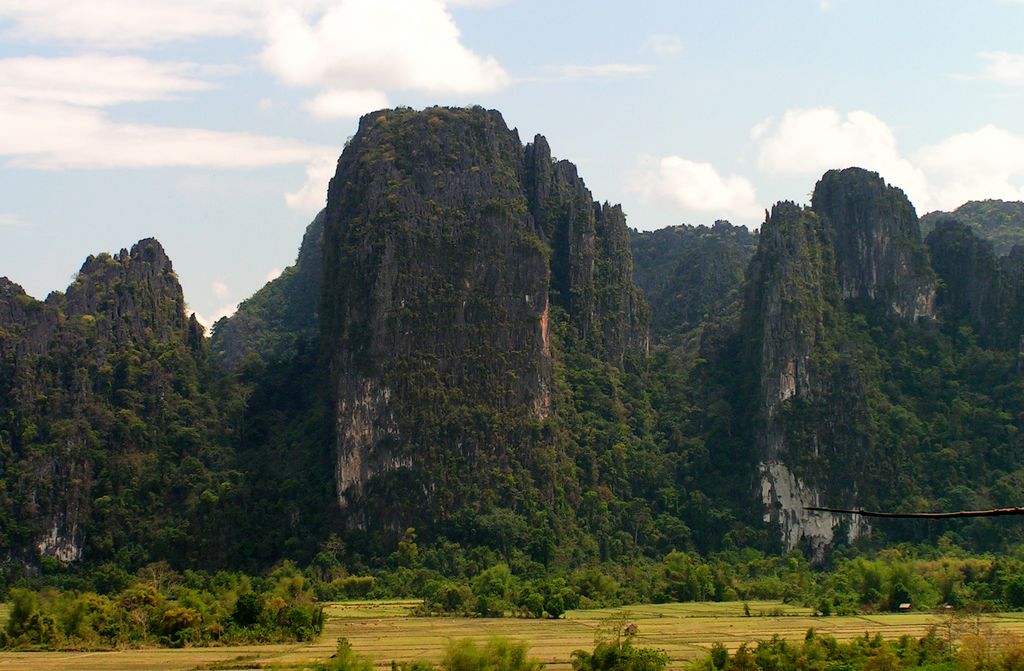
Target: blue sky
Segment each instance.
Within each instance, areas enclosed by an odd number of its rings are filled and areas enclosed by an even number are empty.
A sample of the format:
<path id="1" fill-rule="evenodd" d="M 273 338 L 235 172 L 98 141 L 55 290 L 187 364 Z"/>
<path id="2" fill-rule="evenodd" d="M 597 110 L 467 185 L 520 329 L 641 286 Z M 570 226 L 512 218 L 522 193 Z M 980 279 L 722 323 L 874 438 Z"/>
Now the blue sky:
<path id="1" fill-rule="evenodd" d="M 542 132 L 558 157 L 574 161 L 597 199 L 622 203 L 631 226 L 643 229 L 726 218 L 755 228 L 776 199 L 806 200 L 818 176 L 828 168 L 861 164 L 906 190 L 920 213 L 980 198 L 1024 199 L 1024 1 L 781 0 L 776 2 L 433 0 L 0 0 L 0 271 L 38 297 L 65 287 L 88 253 L 117 250 L 150 235 L 163 241 L 181 278 L 189 306 L 209 324 L 293 261 L 304 227 L 323 203 L 326 182 L 359 114 L 382 106 L 481 105 L 499 109 L 525 142 Z"/>

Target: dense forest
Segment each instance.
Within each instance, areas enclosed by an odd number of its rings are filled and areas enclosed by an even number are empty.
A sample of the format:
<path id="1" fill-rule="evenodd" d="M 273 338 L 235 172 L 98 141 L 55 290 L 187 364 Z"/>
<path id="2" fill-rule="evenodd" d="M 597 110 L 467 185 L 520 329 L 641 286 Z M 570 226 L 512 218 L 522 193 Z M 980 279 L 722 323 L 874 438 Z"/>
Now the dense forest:
<path id="1" fill-rule="evenodd" d="M 860 168 L 830 171 L 816 185 L 809 205 L 778 203 L 757 233 L 724 222 L 643 232 L 628 229 L 622 208 L 595 200 L 571 162 L 555 159 L 542 135 L 525 144 L 494 110 L 432 108 L 367 114 L 339 160 L 324 210 L 308 227 L 295 263 L 206 333 L 188 314 L 173 266 L 156 240 L 88 257 L 68 289 L 37 301 L 8 279 L 0 279 L 0 556 L 7 582 L 74 579 L 114 600 L 143 568 L 164 561 L 169 571 L 267 571 L 287 558 L 310 571 L 320 595 L 415 594 L 442 609 L 554 612 L 572 602 L 760 595 L 741 575 L 723 576 L 725 557 L 845 568 L 859 554 L 906 542 L 964 553 L 1007 551 L 1024 541 L 1024 525 L 1013 519 L 937 522 L 875 521 L 806 512 L 809 504 L 919 511 L 1024 504 L 1024 373 L 1024 253 L 1020 204 L 985 201 L 922 221 L 902 191 Z M 799 596 L 836 610 L 895 599 L 881 577 L 875 594 L 832 594 L 825 578 L 808 578 Z M 212 595 L 192 609 L 230 629 L 233 584 L 203 587 Z M 994 577 L 982 598 L 1019 607 L 1017 589 Z M 919 589 L 925 602 L 951 598 L 936 581 Z M 683 588 L 664 576 L 695 573 L 694 584 Z M 160 625 L 143 636 L 167 636 L 178 625 Z M 255 590 L 269 603 L 275 586 Z M 121 576 L 104 588 L 97 575 Z"/>

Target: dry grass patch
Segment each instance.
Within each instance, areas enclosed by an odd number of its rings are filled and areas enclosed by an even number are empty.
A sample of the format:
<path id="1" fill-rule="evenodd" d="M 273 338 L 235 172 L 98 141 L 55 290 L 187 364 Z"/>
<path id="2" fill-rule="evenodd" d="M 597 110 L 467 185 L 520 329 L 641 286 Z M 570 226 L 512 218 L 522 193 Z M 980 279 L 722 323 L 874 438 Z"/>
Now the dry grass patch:
<path id="1" fill-rule="evenodd" d="M 501 619 L 409 616 L 420 602 L 413 600 L 335 602 L 325 606 L 328 618 L 323 635 L 315 642 L 300 644 L 169 650 L 151 649 L 88 653 L 0 653 L 0 670 L 52 670 L 73 668 L 88 671 L 134 670 L 139 671 L 194 671 L 198 669 L 254 669 L 274 666 L 300 668 L 303 663 L 326 660 L 335 652 L 337 637 L 346 636 L 357 653 L 372 658 L 379 669 L 389 669 L 392 661 L 440 660 L 449 641 L 466 638 L 482 641 L 495 635 L 527 642 L 530 655 L 544 661 L 552 671 L 566 671 L 572 650 L 593 648 L 595 641 L 618 625 L 635 623 L 637 645 L 662 649 L 669 654 L 672 669 L 680 669 L 684 662 L 702 656 L 714 642 L 723 642 L 733 650 L 741 644 L 770 638 L 774 635 L 801 641 L 810 627 L 844 641 L 876 632 L 890 639 L 903 635 L 922 636 L 934 625 L 942 632 L 943 617 L 925 613 L 889 614 L 843 617 L 814 617 L 809 609 L 773 602 L 747 602 L 750 616 L 746 616 L 743 603 L 642 604 L 621 608 L 569 612 L 560 620 Z M 979 619 L 996 631 L 1024 635 L 1024 613 L 1003 613 Z"/>

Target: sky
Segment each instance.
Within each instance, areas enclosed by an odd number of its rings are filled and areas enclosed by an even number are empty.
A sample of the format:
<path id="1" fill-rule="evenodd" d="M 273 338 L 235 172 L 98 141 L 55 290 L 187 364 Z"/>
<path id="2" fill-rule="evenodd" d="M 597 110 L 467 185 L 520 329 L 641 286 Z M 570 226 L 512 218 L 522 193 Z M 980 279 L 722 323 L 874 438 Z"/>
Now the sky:
<path id="1" fill-rule="evenodd" d="M 805 203 L 823 171 L 855 165 L 871 169 L 905 190 L 919 212 L 952 209 L 973 198 L 1024 199 L 1024 0 L 792 0 L 764 1 L 596 0 L 0 0 L 0 271 L 38 298 L 66 287 L 88 254 L 127 248 L 141 238 L 156 237 L 164 245 L 181 280 L 189 308 L 206 324 L 231 314 L 239 303 L 293 262 L 305 227 L 321 207 L 339 154 L 362 114 L 387 106 L 478 105 L 499 110 L 525 143 L 543 133 L 557 158 L 573 160 L 597 200 L 622 203 L 630 227 L 648 230 L 681 223 L 710 224 L 719 218 L 756 228 L 773 202 L 786 199 Z"/>

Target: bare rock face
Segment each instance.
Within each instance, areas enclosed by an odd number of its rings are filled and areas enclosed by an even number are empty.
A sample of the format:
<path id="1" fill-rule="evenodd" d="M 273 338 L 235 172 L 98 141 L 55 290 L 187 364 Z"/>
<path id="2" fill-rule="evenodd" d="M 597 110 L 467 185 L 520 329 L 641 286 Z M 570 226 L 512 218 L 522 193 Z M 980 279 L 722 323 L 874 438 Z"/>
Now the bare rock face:
<path id="1" fill-rule="evenodd" d="M 812 207 L 826 224 L 833 238 L 836 256 L 836 265 L 843 298 L 880 301 L 891 314 L 908 319 L 933 318 L 935 313 L 935 282 L 921 238 L 917 215 L 902 190 L 886 184 L 878 174 L 858 168 L 828 171 L 816 185 L 812 198 Z"/>
<path id="2" fill-rule="evenodd" d="M 424 111 L 390 110 L 367 114 L 341 157 L 330 186 L 324 222 L 324 277 L 320 340 L 330 364 L 338 504 L 357 525 L 370 516 L 395 528 L 431 513 L 435 518 L 470 502 L 501 501 L 501 477 L 525 478 L 538 488 L 552 490 L 545 478 L 528 475 L 543 440 L 537 430 L 552 413 L 552 333 L 556 318 L 567 319 L 591 348 L 611 362 L 620 364 L 627 349 L 643 345 L 646 335 L 642 301 L 630 278 L 628 235 L 621 209 L 595 203 L 571 163 L 553 161 L 543 136 L 525 148 L 497 111 L 433 108 Z"/>
<path id="3" fill-rule="evenodd" d="M 824 487 L 840 461 L 845 463 L 850 451 L 862 452 L 862 445 L 837 444 L 841 431 L 834 430 L 847 422 L 822 422 L 820 416 L 845 380 L 842 363 L 825 354 L 835 350 L 834 334 L 843 311 L 835 257 L 828 230 L 815 212 L 785 201 L 774 206 L 761 230 L 760 243 L 748 270 L 748 285 L 742 332 L 752 335 L 750 357 L 758 372 L 756 435 L 760 456 L 761 497 L 766 509 L 765 520 L 778 524 L 787 550 L 803 545 L 818 557 L 832 542 L 841 518 L 804 511 L 805 506 L 823 504 Z M 847 498 L 856 491 L 856 473 L 849 473 L 844 489 Z M 858 414 L 856 383 L 847 404 L 851 413 Z M 847 533 L 854 537 L 861 531 L 852 527 Z"/>

